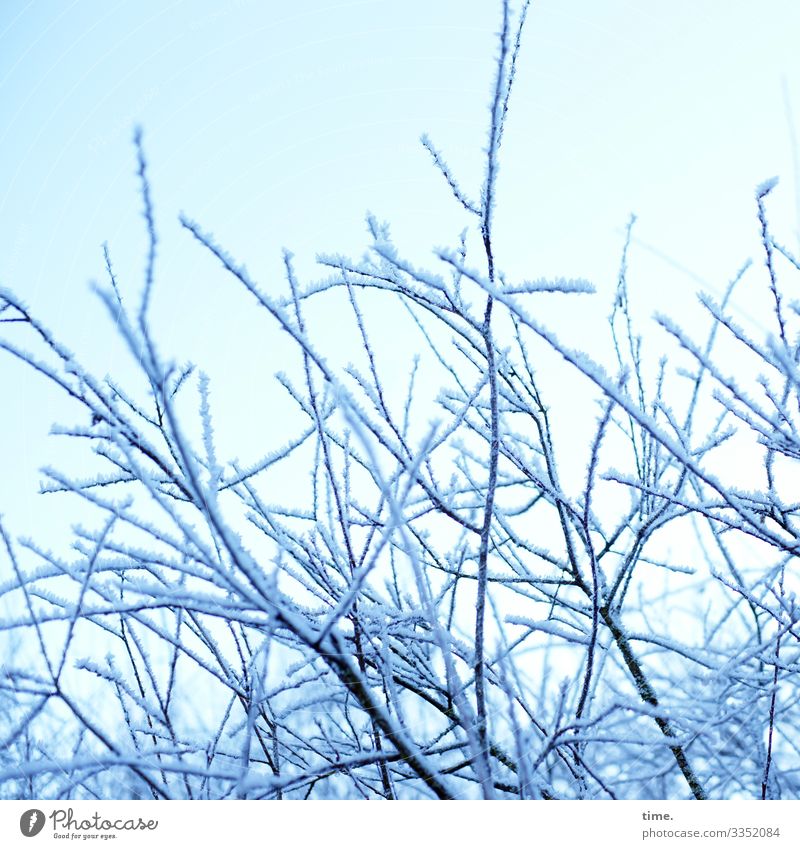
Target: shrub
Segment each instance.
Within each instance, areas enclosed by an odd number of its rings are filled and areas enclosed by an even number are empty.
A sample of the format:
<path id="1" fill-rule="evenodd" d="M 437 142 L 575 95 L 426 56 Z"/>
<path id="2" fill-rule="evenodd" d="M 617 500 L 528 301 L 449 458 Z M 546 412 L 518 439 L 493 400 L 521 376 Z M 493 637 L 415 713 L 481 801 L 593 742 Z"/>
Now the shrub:
<path id="1" fill-rule="evenodd" d="M 83 499 L 95 526 L 75 528 L 75 556 L 57 555 L 0 527 L 10 574 L 2 588 L 19 612 L 2 622 L 9 659 L 2 683 L 0 786 L 6 797 L 302 798 L 315 797 L 717 798 L 796 795 L 796 755 L 789 731 L 796 726 L 797 614 L 790 574 L 798 542 L 791 470 L 800 454 L 797 307 L 783 297 L 776 264 L 800 265 L 771 236 L 764 207 L 772 181 L 755 194 L 776 333 L 763 343 L 750 338 L 727 314 L 738 274 L 720 305 L 703 297 L 713 328 L 701 345 L 665 316 L 657 319 L 688 357 L 689 367 L 676 370 L 663 358 L 655 370 L 628 304 L 629 225 L 609 327 L 615 358 L 606 369 L 567 344 L 536 316 L 542 298 L 574 299 L 591 296 L 585 280 L 510 280 L 495 252 L 494 213 L 498 163 L 528 4 L 515 19 L 504 1 L 481 191 L 464 191 L 431 139 L 423 143 L 469 223 L 456 246 L 436 251 L 436 270 L 417 268 L 392 241 L 388 225 L 368 217 L 369 249 L 362 259 L 322 256 L 323 278 L 303 285 L 286 251 L 284 296 L 269 293 L 197 223 L 184 216 L 182 225 L 243 290 L 272 332 L 289 334 L 299 357 L 277 377 L 306 424 L 288 443 L 244 464 L 218 456 L 213 417 L 238 414 L 213 408 L 210 379 L 193 365 L 179 366 L 162 358 L 149 321 L 158 241 L 141 135 L 135 138 L 150 254 L 138 309 L 123 299 L 106 249 L 107 286 L 97 290 L 139 368 L 143 387 L 90 374 L 12 291 L 0 291 L 1 347 L 61 388 L 81 411 L 85 423 L 57 431 L 91 450 L 104 468 L 81 479 L 47 468 L 47 490 Z M 316 303 L 332 315 L 348 309 L 359 360 L 340 367 L 307 318 Z M 722 333 L 739 343 L 763 372 L 748 389 L 715 355 Z M 395 321 L 418 352 L 406 381 L 398 378 L 377 310 Z M 556 352 L 567 382 L 577 376 L 583 399 L 543 389 L 541 376 Z M 586 445 L 558 438 L 559 426 L 594 409 L 597 421 Z M 755 492 L 742 486 L 737 452 L 759 458 L 763 481 Z M 564 485 L 562 471 L 578 457 L 586 468 L 579 488 Z"/>

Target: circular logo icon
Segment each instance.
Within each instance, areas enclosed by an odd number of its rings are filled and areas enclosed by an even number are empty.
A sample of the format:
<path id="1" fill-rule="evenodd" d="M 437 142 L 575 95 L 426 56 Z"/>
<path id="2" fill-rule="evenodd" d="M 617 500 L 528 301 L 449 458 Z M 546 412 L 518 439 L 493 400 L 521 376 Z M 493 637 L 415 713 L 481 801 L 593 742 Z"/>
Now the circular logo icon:
<path id="1" fill-rule="evenodd" d="M 23 835 L 27 837 L 33 837 L 39 834 L 42 830 L 45 824 L 45 815 L 41 810 L 35 809 L 31 809 L 24 812 L 20 818 L 20 830 Z"/>

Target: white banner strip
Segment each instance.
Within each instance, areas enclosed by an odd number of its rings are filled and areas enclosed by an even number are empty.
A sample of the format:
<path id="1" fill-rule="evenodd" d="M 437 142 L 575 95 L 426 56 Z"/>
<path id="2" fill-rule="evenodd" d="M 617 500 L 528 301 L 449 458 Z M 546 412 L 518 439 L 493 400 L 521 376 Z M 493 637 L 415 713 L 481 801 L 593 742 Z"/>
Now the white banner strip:
<path id="1" fill-rule="evenodd" d="M 221 847 L 233 849 L 250 846 L 308 849 L 352 849 L 363 846 L 378 849 L 449 849 L 453 847 L 501 849 L 508 847 L 590 847 L 594 849 L 626 849 L 630 847 L 745 847 L 754 848 L 800 847 L 800 801 L 618 802 L 587 801 L 399 803 L 358 802 L 114 801 L 83 802 L 5 801 L 0 802 L 0 844 L 3 848 L 91 842 L 115 845 L 170 849 Z"/>

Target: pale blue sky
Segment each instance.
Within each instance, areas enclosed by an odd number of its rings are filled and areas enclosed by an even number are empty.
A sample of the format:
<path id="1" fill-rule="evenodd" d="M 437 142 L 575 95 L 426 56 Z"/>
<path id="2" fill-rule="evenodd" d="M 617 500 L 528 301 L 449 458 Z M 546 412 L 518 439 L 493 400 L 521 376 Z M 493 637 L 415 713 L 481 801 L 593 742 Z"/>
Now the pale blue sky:
<path id="1" fill-rule="evenodd" d="M 500 4 L 489 0 L 234 2 L 88 2 L 0 0 L 0 284 L 17 290 L 101 376 L 127 361 L 87 283 L 102 276 L 101 242 L 108 240 L 125 294 L 138 294 L 145 247 L 130 136 L 135 123 L 143 124 L 162 243 L 154 313 L 165 347 L 208 362 L 227 378 L 217 391 L 221 403 L 245 395 L 239 417 L 251 423 L 247 441 L 265 436 L 261 413 L 282 411 L 262 390 L 248 390 L 281 368 L 284 341 L 259 337 L 244 375 L 233 368 L 244 338 L 262 333 L 243 298 L 175 223 L 182 209 L 215 233 L 267 288 L 281 286 L 281 246 L 293 249 L 302 274 L 312 273 L 315 251 L 360 253 L 365 245 L 363 214 L 368 209 L 391 221 L 399 243 L 422 261 L 432 246 L 449 243 L 466 223 L 417 140 L 427 130 L 473 195 L 479 185 Z M 776 230 L 787 243 L 796 237 L 798 196 L 784 91 L 800 112 L 800 5 L 794 0 L 627 2 L 620 0 L 540 0 L 533 4 L 503 151 L 497 226 L 499 260 L 512 274 L 585 276 L 607 295 L 613 287 L 625 223 L 631 211 L 638 213 L 637 237 L 718 289 L 757 248 L 753 188 L 775 173 L 783 178 L 769 204 Z M 70 422 L 71 409 L 29 372 L 0 357 L 4 413 L 0 418 L 0 508 L 18 533 L 33 533 L 45 513 L 35 493 L 38 467 L 61 459 L 61 442 L 45 436 L 53 418 Z M 687 310 L 698 283 L 642 247 L 631 255 L 633 299 L 645 318 L 655 307 Z M 574 329 L 585 337 L 608 315 L 608 296 L 571 315 Z"/>

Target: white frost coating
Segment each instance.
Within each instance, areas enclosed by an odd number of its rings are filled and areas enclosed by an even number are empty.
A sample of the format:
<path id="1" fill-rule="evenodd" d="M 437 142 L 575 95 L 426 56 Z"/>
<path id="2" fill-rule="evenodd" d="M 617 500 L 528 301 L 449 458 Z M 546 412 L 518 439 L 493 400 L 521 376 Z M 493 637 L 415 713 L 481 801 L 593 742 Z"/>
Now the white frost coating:
<path id="1" fill-rule="evenodd" d="M 777 185 L 779 181 L 778 175 L 764 181 L 757 186 L 755 192 L 756 199 L 761 199 L 774 189 Z"/>

